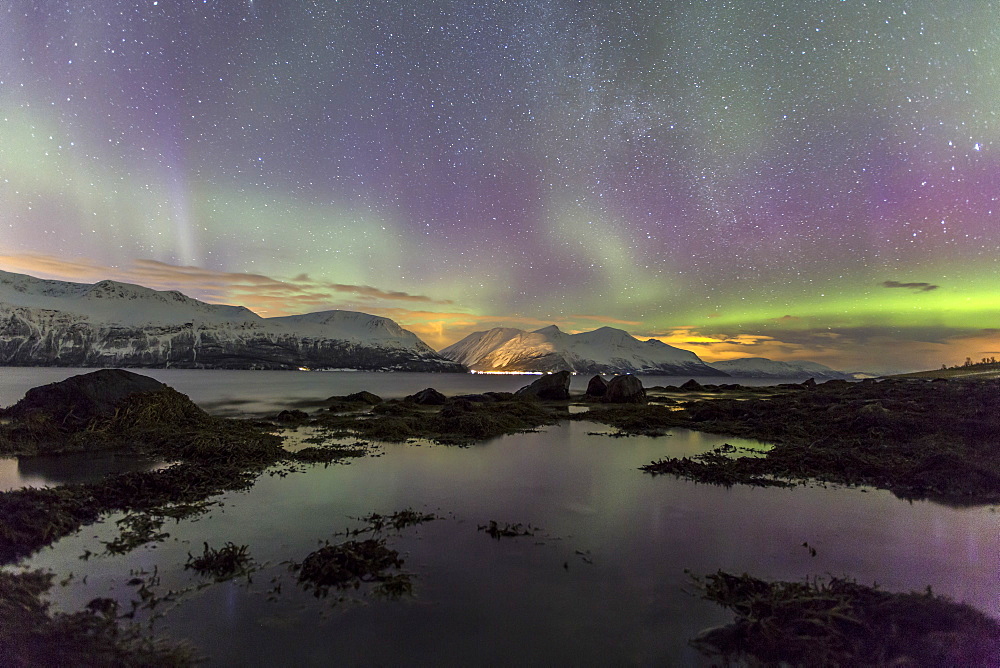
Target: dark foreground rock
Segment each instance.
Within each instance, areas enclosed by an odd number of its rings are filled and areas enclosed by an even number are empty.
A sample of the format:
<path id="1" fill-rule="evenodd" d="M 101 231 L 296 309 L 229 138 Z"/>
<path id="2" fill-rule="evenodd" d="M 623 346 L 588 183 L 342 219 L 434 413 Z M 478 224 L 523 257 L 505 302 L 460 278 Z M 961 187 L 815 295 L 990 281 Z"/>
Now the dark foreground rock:
<path id="1" fill-rule="evenodd" d="M 595 375 L 590 380 L 586 392 L 586 397 L 593 398 L 603 398 L 607 392 L 608 386 L 608 382 L 603 379 L 600 375 Z"/>
<path id="2" fill-rule="evenodd" d="M 444 405 L 446 401 L 446 396 L 433 388 L 427 388 L 412 395 L 405 397 L 404 401 L 410 402 L 420 405 Z"/>
<path id="3" fill-rule="evenodd" d="M 112 416 L 126 398 L 136 393 L 163 390 L 166 385 L 149 377 L 119 369 L 103 369 L 98 371 L 72 377 L 62 381 L 30 389 L 23 399 L 1 413 L 5 417 L 15 419 L 44 419 L 67 429 L 80 426 L 96 419 Z"/>
<path id="4" fill-rule="evenodd" d="M 608 385 L 607 390 L 603 398 L 604 403 L 627 404 L 643 404 L 647 403 L 646 393 L 640 380 L 636 377 L 629 374 L 614 377 Z"/>
<path id="5" fill-rule="evenodd" d="M 521 388 L 515 394 L 521 397 L 533 397 L 546 400 L 564 400 L 569 399 L 569 391 L 571 376 L 570 371 L 559 371 L 559 372 L 542 376 L 531 384 Z"/>
<path id="6" fill-rule="evenodd" d="M 270 433 L 271 426 L 213 417 L 198 408 L 187 396 L 148 378 L 129 372 L 101 370 L 28 392 L 8 423 L 0 425 L 0 452 L 18 456 L 113 449 L 125 455 L 138 454 L 178 462 L 169 468 L 154 471 L 125 473 L 96 483 L 41 489 L 28 488 L 0 494 L 0 563 L 6 563 L 27 554 L 99 518 L 101 514 L 114 510 L 151 512 L 157 508 L 176 503 L 197 503 L 216 492 L 246 488 L 263 469 L 288 455 L 281 446 L 281 438 Z"/>
<path id="7" fill-rule="evenodd" d="M 383 399 L 376 394 L 366 391 L 358 392 L 346 395 L 337 395 L 327 398 L 325 402 L 334 403 L 355 403 L 371 405 L 376 405 L 382 403 Z"/>

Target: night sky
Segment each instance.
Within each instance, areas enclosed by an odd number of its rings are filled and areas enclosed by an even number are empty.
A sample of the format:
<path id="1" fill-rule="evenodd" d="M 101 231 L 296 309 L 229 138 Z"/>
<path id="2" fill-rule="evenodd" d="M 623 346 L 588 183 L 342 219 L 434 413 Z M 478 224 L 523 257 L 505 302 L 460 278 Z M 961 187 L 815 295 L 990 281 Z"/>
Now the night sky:
<path id="1" fill-rule="evenodd" d="M 86 283 L 111 277 L 217 302 L 245 304 L 265 317 L 342 307 L 392 317 L 436 347 L 498 324 L 533 329 L 553 323 L 570 332 L 611 325 L 695 351 L 706 360 L 751 356 L 812 360 L 847 370 L 921 369 L 1000 353 L 1000 3 L 989 0 L 579 1 L 148 0 L 137 2 L 8 0 L 0 5 L 0 269 Z"/>

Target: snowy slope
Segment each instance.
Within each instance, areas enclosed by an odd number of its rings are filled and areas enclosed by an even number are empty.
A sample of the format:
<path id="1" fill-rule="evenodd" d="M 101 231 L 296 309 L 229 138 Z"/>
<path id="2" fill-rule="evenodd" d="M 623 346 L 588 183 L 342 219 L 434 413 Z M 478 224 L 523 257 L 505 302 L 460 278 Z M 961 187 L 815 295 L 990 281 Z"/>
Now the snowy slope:
<path id="1" fill-rule="evenodd" d="M 167 324 L 186 318 L 195 318 L 207 324 L 262 322 L 261 318 L 245 307 L 209 304 L 188 297 L 177 291 L 158 291 L 136 285 L 107 280 L 92 284 L 84 284 L 40 279 L 25 275 L 0 271 L 0 305 L 62 311 L 83 316 L 91 323 L 112 323 L 123 325 Z"/>
<path id="2" fill-rule="evenodd" d="M 474 332 L 461 340 L 441 350 L 440 354 L 447 358 L 469 366 L 477 361 L 482 357 L 511 339 L 526 332 L 515 328 L 494 328 L 487 331 Z"/>
<path id="3" fill-rule="evenodd" d="M 131 284 L 103 281 L 93 285 L 43 280 L 23 275 L 0 271 L 0 364 L 15 365 L 180 367 L 185 368 L 341 368 L 462 371 L 461 366 L 442 358 L 416 336 L 388 319 L 355 312 L 333 311 L 278 318 L 263 319 L 244 307 L 208 304 L 174 291 L 158 291 Z"/>
<path id="4" fill-rule="evenodd" d="M 765 378 L 814 378 L 818 380 L 833 379 L 852 379 L 853 376 L 814 362 L 785 362 L 772 360 L 765 358 L 742 358 L 728 361 L 714 362 L 710 365 L 734 376 Z"/>
<path id="5" fill-rule="evenodd" d="M 508 328 L 498 328 L 484 332 L 477 332 L 440 351 L 443 356 L 461 362 L 474 370 L 487 371 L 556 371 L 564 369 L 582 373 L 639 373 L 713 375 L 726 375 L 706 365 L 693 353 L 673 347 L 658 341 L 639 341 L 624 331 L 608 327 L 577 334 L 566 334 L 553 325 L 531 332 Z"/>

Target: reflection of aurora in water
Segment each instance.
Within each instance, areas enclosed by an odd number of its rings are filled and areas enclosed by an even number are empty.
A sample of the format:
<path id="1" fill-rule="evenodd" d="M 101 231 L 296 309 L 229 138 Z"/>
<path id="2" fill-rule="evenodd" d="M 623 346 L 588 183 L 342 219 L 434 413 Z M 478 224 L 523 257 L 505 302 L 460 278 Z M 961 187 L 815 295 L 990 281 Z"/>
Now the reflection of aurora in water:
<path id="1" fill-rule="evenodd" d="M 549 3 L 545 5 L 444 3 L 249 3 L 240 12 L 217 3 L 77 3 L 57 8 L 15 1 L 0 39 L 0 152 L 1 268 L 68 280 L 122 279 L 278 314 L 345 307 L 394 317 L 438 347 L 497 324 L 533 328 L 555 323 L 569 332 L 613 324 L 695 350 L 709 360 L 751 355 L 813 360 L 846 370 L 935 367 L 998 351 L 996 334 L 982 328 L 997 319 L 996 142 L 995 2 L 839 3 Z"/>
<path id="2" fill-rule="evenodd" d="M 811 575 L 846 574 L 890 590 L 935 590 L 1000 617 L 993 562 L 982 557 L 1000 551 L 998 519 L 988 508 L 960 510 L 924 502 L 908 503 L 881 491 L 811 487 L 791 489 L 720 488 L 642 474 L 635 467 L 658 457 L 692 454 L 723 442 L 723 438 L 680 430 L 669 437 L 612 439 L 587 435 L 594 425 L 569 423 L 537 433 L 512 436 L 469 448 L 386 445 L 382 456 L 352 460 L 349 466 L 316 467 L 284 477 L 263 476 L 249 493 L 230 494 L 198 521 L 166 525 L 170 539 L 123 557 L 77 558 L 99 536 L 106 541 L 115 528 L 112 520 L 91 527 L 30 559 L 30 565 L 76 574 L 71 583 L 54 591 L 57 606 L 77 609 L 96 596 L 130 597 L 130 569 L 156 570 L 162 592 L 195 586 L 200 580 L 183 567 L 188 552 L 200 553 L 202 543 L 247 545 L 254 560 L 265 565 L 250 585 L 238 580 L 183 595 L 156 625 L 157 632 L 191 640 L 212 656 L 211 664 L 338 662 L 343 663 L 481 663 L 485 655 L 517 663 L 629 663 L 691 665 L 697 660 L 686 641 L 703 628 L 727 622 L 728 614 L 691 594 L 685 569 L 705 573 L 721 569 L 795 581 Z M 335 604 L 297 589 L 283 559 L 300 559 L 316 549 L 317 542 L 360 523 L 350 519 L 409 508 L 437 514 L 441 518 L 388 537 L 388 545 L 404 558 L 403 570 L 413 574 L 415 598 L 389 602 L 358 594 L 367 605 Z M 534 536 L 494 541 L 476 528 L 491 520 L 537 526 Z M 274 595 L 272 577 L 284 584 Z M 801 543 L 816 547 L 814 558 Z"/>

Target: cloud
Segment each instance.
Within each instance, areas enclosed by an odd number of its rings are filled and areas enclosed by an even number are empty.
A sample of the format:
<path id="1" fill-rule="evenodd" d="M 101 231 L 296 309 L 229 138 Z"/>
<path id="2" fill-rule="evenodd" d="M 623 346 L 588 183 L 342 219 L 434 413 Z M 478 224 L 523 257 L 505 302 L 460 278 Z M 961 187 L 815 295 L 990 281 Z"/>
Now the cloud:
<path id="1" fill-rule="evenodd" d="M 892 373 L 940 368 L 941 364 L 959 364 L 968 356 L 977 359 L 994 354 L 1000 344 L 1000 330 L 947 327 L 939 325 L 900 327 L 893 326 L 837 327 L 779 329 L 773 325 L 766 329 L 766 334 L 741 328 L 684 327 L 672 330 L 655 337 L 664 342 L 696 353 L 707 362 L 749 357 L 760 357 L 788 361 L 815 361 L 843 371 L 867 371 L 877 373 Z"/>
<path id="2" fill-rule="evenodd" d="M 123 267 L 109 267 L 84 259 L 67 261 L 47 256 L 31 255 L 2 255 L 0 265 L 11 270 L 54 279 L 86 282 L 109 279 L 138 284 L 155 289 L 173 289 L 203 300 L 215 303 L 233 303 L 244 305 L 264 316 L 285 315 L 332 308 L 346 295 L 353 295 L 362 305 L 383 301 L 450 305 L 453 301 L 437 299 L 424 295 L 382 289 L 366 285 L 355 285 L 311 280 L 305 273 L 288 280 L 282 280 L 261 274 L 219 271 L 200 267 L 175 265 L 149 259 L 138 259 Z"/>
<path id="3" fill-rule="evenodd" d="M 924 292 L 932 291 L 938 289 L 939 285 L 923 282 L 909 282 L 905 283 L 891 280 L 887 280 L 879 284 L 883 287 L 890 288 L 901 288 Z"/>

